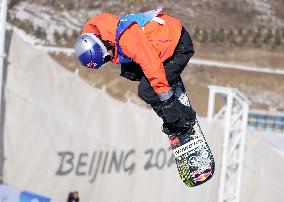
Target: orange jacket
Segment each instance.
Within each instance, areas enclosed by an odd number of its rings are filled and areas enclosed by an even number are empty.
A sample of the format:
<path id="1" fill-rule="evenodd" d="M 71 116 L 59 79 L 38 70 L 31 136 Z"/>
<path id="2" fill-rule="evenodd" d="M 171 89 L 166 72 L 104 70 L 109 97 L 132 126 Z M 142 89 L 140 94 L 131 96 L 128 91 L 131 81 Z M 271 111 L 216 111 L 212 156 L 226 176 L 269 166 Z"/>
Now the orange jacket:
<path id="1" fill-rule="evenodd" d="M 164 20 L 165 24 L 159 24 L 155 21 L 151 21 L 145 25 L 144 30 L 138 25 L 136 24 L 131 25 L 121 36 L 119 40 L 119 44 L 124 54 L 140 65 L 145 75 L 156 93 L 163 93 L 169 91 L 170 87 L 166 78 L 165 70 L 162 62 L 172 56 L 180 38 L 182 26 L 180 20 L 161 13 L 158 17 Z M 104 40 L 109 41 L 115 48 L 115 55 L 112 61 L 114 63 L 118 63 L 117 49 L 115 46 L 115 40 L 116 28 L 119 21 L 118 17 L 107 13 L 103 13 L 91 18 L 83 29 L 83 33 L 93 33 L 100 36 Z"/>

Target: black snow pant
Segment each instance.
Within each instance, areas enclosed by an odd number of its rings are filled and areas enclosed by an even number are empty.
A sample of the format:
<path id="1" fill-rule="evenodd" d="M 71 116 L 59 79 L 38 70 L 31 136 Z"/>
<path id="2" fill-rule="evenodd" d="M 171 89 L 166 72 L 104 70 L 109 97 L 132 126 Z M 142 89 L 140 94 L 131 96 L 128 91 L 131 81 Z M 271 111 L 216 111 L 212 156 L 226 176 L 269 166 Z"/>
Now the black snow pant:
<path id="1" fill-rule="evenodd" d="M 176 82 L 182 81 L 180 75 L 186 66 L 191 57 L 194 55 L 194 49 L 192 41 L 190 36 L 188 32 L 183 28 L 182 29 L 181 36 L 173 55 L 165 61 L 163 63 L 165 68 L 166 76 L 170 86 L 173 86 Z M 165 119 L 162 112 L 161 105 L 158 95 L 156 94 L 147 78 L 143 73 L 140 66 L 134 62 L 126 63 L 121 65 L 121 75 L 129 80 L 140 81 L 138 88 L 138 96 L 148 104 L 150 104 L 159 117 L 161 117 L 165 123 Z"/>

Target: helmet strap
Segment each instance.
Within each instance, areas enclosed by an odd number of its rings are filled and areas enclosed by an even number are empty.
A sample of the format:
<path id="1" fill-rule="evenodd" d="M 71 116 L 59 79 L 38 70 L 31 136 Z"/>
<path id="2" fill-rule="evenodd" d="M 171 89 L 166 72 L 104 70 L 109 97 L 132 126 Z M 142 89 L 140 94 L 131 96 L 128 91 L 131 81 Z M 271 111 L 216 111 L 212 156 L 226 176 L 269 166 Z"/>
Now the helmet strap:
<path id="1" fill-rule="evenodd" d="M 104 58 L 103 64 L 105 64 L 111 61 L 112 57 L 111 55 L 108 55 L 105 57 Z"/>
<path id="2" fill-rule="evenodd" d="M 109 41 L 106 41 L 101 39 L 102 42 L 108 51 L 111 50 L 113 51 L 114 47 Z"/>

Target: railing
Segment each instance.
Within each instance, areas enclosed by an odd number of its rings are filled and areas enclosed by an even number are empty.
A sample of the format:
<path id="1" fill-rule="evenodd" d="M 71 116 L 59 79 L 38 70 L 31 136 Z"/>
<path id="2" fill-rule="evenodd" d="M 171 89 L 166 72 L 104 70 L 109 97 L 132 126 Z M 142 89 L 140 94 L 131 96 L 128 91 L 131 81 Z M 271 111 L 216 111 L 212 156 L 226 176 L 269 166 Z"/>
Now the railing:
<path id="1" fill-rule="evenodd" d="M 274 133 L 284 133 L 284 113 L 275 112 L 275 113 L 270 112 L 262 110 L 250 110 L 249 115 L 248 122 L 248 126 L 249 130 L 254 131 L 262 131 Z"/>

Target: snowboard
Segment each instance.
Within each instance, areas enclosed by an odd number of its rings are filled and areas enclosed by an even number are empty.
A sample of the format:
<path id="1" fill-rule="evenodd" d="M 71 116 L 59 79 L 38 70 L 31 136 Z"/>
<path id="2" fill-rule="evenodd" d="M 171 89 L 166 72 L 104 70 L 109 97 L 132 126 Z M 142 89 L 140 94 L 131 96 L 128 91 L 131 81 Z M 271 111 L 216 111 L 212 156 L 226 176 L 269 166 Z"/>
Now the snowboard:
<path id="1" fill-rule="evenodd" d="M 178 134 L 178 136 L 174 135 L 169 135 L 169 141 L 171 145 L 175 159 L 178 171 L 181 178 L 186 185 L 190 187 L 194 187 L 202 184 L 206 182 L 211 179 L 214 173 L 215 165 L 214 158 L 209 146 L 201 129 L 197 119 L 195 119 L 194 125 L 186 132 Z M 172 87 L 175 94 L 179 99 L 180 102 L 188 107 L 192 107 L 191 105 L 183 84 L 181 80 L 174 85 Z"/>

